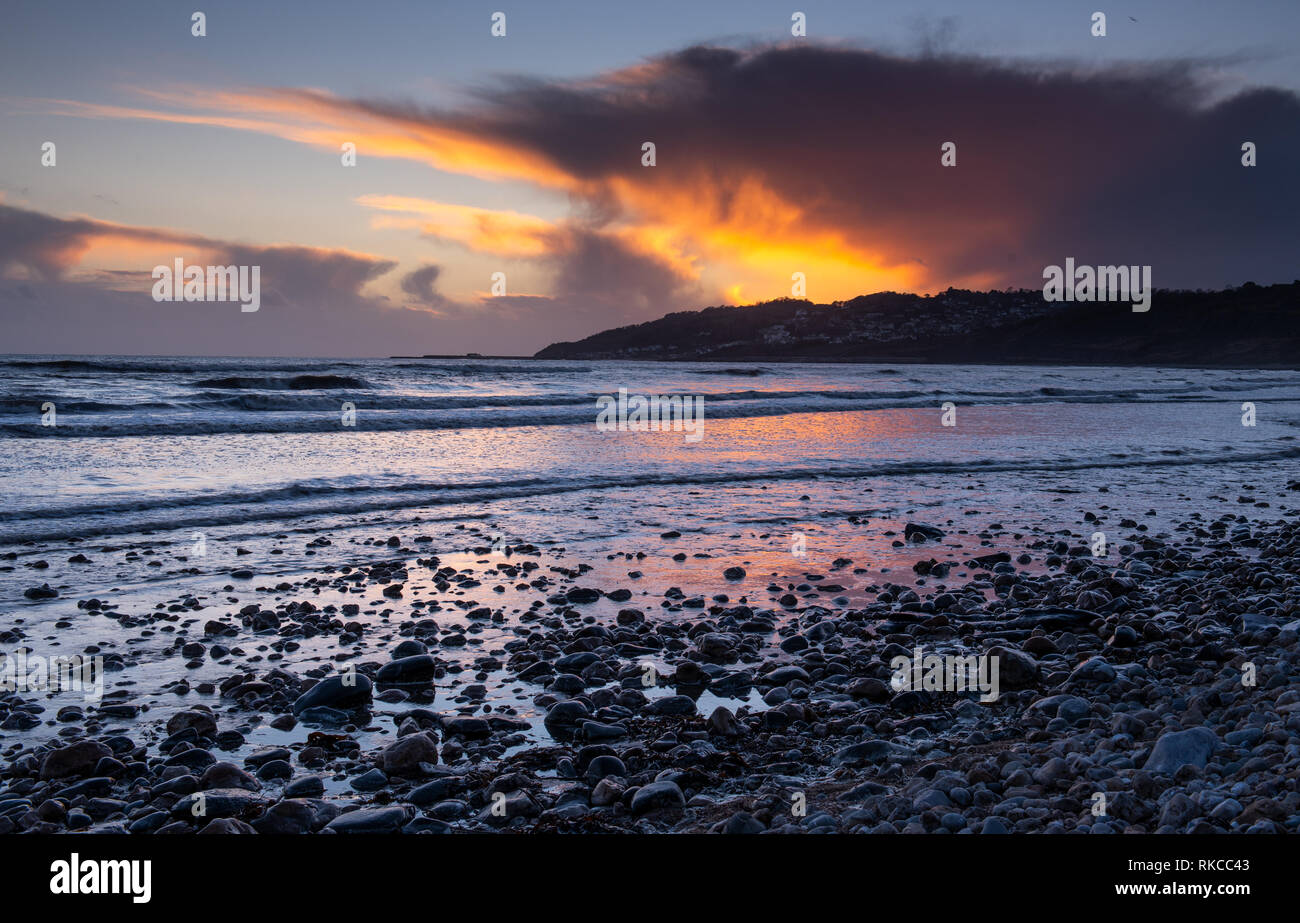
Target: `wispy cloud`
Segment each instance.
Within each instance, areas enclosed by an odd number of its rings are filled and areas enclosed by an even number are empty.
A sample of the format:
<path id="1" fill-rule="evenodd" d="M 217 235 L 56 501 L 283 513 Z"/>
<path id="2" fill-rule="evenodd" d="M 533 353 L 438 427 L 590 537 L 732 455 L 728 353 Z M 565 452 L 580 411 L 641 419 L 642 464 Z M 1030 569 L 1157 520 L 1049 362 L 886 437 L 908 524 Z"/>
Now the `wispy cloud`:
<path id="1" fill-rule="evenodd" d="M 364 195 L 357 200 L 360 205 L 385 212 L 371 220 L 374 227 L 394 227 L 414 229 L 433 239 L 460 244 L 472 251 L 508 257 L 536 258 L 545 255 L 553 249 L 549 241 L 560 230 L 555 224 L 544 219 L 511 211 L 492 210 L 411 197 L 387 195 Z"/>

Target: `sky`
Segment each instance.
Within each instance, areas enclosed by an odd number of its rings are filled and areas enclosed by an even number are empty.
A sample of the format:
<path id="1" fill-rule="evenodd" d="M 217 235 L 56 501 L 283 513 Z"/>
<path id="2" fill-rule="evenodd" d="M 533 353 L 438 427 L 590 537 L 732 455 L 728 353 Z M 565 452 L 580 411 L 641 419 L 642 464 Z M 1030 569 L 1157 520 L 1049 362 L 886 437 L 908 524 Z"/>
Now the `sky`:
<path id="1" fill-rule="evenodd" d="M 930 293 L 949 288 L 1041 287 L 1043 267 L 1061 263 L 1151 265 L 1157 287 L 1209 288 L 1295 280 L 1300 249 L 1300 4 L 1292 2 L 930 2 L 507 3 L 23 2 L 8 2 L 0 46 L 0 315 L 4 352 L 238 355 L 530 354 L 546 345 L 682 310 L 790 296 L 796 272 L 809 299 L 823 303 L 881 290 Z M 259 265 L 262 298 L 256 313 L 225 302 L 156 302 L 153 267 L 184 265 Z M 956 165 L 941 164 L 941 144 L 955 143 Z M 1095 10 L 1106 13 L 1106 36 L 1092 35 Z M 1256 145 L 1257 166 L 1242 166 L 1245 141 Z M 194 8 L 204 12 L 206 35 L 192 35 Z M 793 12 L 804 13 L 806 36 L 791 35 Z M 505 36 L 491 34 L 495 12 L 505 13 Z M 355 165 L 344 165 L 343 145 L 356 145 Z"/>

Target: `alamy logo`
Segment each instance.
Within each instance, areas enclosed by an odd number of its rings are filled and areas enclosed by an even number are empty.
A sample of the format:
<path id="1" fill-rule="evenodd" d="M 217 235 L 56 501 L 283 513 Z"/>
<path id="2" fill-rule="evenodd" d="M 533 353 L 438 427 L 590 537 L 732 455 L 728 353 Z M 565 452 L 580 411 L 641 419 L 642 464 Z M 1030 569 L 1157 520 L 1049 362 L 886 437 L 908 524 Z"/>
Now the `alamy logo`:
<path id="1" fill-rule="evenodd" d="M 131 894 L 135 904 L 149 903 L 151 896 L 151 860 L 106 860 L 80 859 L 78 853 L 71 853 L 69 860 L 56 860 L 51 865 L 50 891 L 55 894 Z"/>
<path id="2" fill-rule="evenodd" d="M 104 689 L 104 660 L 102 656 L 86 657 L 80 654 L 49 657 L 28 654 L 25 648 L 11 655 L 0 652 L 0 693 L 57 692 L 81 692 L 85 702 L 97 704 L 102 700 Z"/>
<path id="3" fill-rule="evenodd" d="M 685 442 L 699 442 L 703 435 L 704 399 L 703 395 L 687 396 L 656 396 L 628 395 L 627 388 L 620 388 L 617 397 L 602 394 L 597 400 L 598 414 L 595 427 L 601 432 L 619 431 L 644 432 L 683 432 Z"/>
<path id="4" fill-rule="evenodd" d="M 1132 301 L 1132 311 L 1141 313 L 1149 310 L 1151 305 L 1151 266 L 1076 266 L 1073 257 L 1066 259 L 1064 268 L 1051 264 L 1042 271 L 1044 280 L 1043 297 L 1047 302 L 1072 301 Z"/>
<path id="5" fill-rule="evenodd" d="M 258 311 L 260 307 L 260 266 L 185 266 L 183 258 L 175 258 L 173 267 L 158 265 L 153 269 L 152 278 L 156 280 L 152 292 L 154 301 L 218 302 L 235 301 L 240 303 L 242 312 L 249 313 Z"/>
<path id="6" fill-rule="evenodd" d="M 917 646 L 910 657 L 901 654 L 891 659 L 890 667 L 893 672 L 890 684 L 895 691 L 916 691 L 951 692 L 978 691 L 984 693 L 979 700 L 986 703 L 994 701 L 999 697 L 999 661 L 997 655 L 954 655 L 925 654 L 922 646 Z"/>

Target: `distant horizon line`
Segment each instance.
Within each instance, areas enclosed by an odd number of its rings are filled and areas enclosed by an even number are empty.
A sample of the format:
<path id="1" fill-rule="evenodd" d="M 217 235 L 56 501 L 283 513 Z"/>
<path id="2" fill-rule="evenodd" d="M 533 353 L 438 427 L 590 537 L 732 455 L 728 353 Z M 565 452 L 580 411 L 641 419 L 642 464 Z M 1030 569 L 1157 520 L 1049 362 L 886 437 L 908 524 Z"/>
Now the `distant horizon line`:
<path id="1" fill-rule="evenodd" d="M 475 352 L 447 354 L 395 355 L 265 355 L 147 353 L 109 353 L 1 352 L 0 359 L 46 358 L 86 359 L 107 358 L 138 359 L 229 359 L 233 360 L 282 359 L 358 361 L 405 360 L 453 360 L 458 359 L 556 362 L 595 361 L 723 362 L 728 360 L 648 359 L 625 358 L 602 360 L 552 359 L 529 355 L 482 354 Z M 577 342 L 605 332 L 654 323 L 675 314 L 700 312 L 716 308 L 744 308 L 776 303 L 801 302 L 814 306 L 834 307 L 859 299 L 882 295 L 910 296 L 920 299 L 931 299 L 950 292 L 978 294 L 1043 293 L 1038 288 L 966 289 L 951 286 L 933 293 L 880 290 L 826 302 L 817 302 L 805 297 L 782 296 L 745 304 L 718 304 L 678 309 L 648 320 L 599 329 L 574 341 L 559 341 L 540 348 L 537 353 L 559 343 Z M 1251 287 L 1262 289 L 1300 286 L 1300 277 L 1290 282 L 1257 283 L 1252 280 L 1215 289 L 1193 288 L 1154 288 L 1153 292 L 1192 294 L 1225 293 Z M 792 360 L 768 357 L 758 361 L 779 363 L 800 362 L 815 364 L 917 364 L 897 359 L 886 362 L 864 362 L 850 359 L 822 360 L 803 358 Z M 1022 362 L 1018 363 L 989 363 L 1000 365 L 1039 365 L 1052 363 Z M 1164 366 L 1154 364 L 1146 367 L 1203 367 L 1199 366 Z"/>

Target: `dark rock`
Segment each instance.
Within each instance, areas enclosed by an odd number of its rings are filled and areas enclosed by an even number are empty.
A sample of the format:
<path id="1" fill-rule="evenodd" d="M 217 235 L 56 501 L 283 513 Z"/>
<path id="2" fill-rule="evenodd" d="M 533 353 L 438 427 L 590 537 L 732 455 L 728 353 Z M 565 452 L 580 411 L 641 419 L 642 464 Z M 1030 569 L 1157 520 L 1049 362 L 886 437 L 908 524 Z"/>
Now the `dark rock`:
<path id="1" fill-rule="evenodd" d="M 1158 738 L 1142 768 L 1147 771 L 1173 775 L 1184 766 L 1189 765 L 1204 769 L 1210 756 L 1218 749 L 1219 740 L 1213 731 L 1205 727 L 1196 727 L 1187 730 L 1166 732 Z"/>
<path id="2" fill-rule="evenodd" d="M 291 778 L 293 771 L 292 765 L 286 760 L 278 759 L 268 761 L 258 768 L 256 776 L 264 781 L 283 780 Z"/>
<path id="3" fill-rule="evenodd" d="M 259 815 L 266 800 L 262 795 L 242 789 L 217 789 L 192 793 L 181 798 L 171 809 L 172 817 L 184 820 L 200 821 L 204 818 L 235 817 L 251 817 Z"/>
<path id="4" fill-rule="evenodd" d="M 257 832 L 250 824 L 236 818 L 224 817 L 214 819 L 197 832 L 201 835 L 257 834 Z"/>
<path id="5" fill-rule="evenodd" d="M 1107 684 L 1114 681 L 1116 674 L 1114 667 L 1101 657 L 1093 657 L 1084 661 L 1074 668 L 1070 675 L 1070 682 L 1102 684 Z"/>
<path id="6" fill-rule="evenodd" d="M 439 756 L 438 748 L 435 740 L 427 731 L 404 736 L 385 748 L 380 755 L 380 764 L 385 772 L 401 775 L 420 772 L 420 763 L 437 764 Z"/>
<path id="7" fill-rule="evenodd" d="M 1022 651 L 996 645 L 988 650 L 987 655 L 998 657 L 999 687 L 1012 690 L 1030 688 L 1038 682 L 1041 674 L 1041 667 L 1034 658 Z"/>
<path id="8" fill-rule="evenodd" d="M 237 788 L 252 791 L 260 791 L 260 784 L 248 772 L 232 763 L 228 762 L 217 762 L 207 767 L 200 779 L 200 788 L 205 789 L 224 789 Z"/>
<path id="9" fill-rule="evenodd" d="M 652 701 L 647 709 L 651 714 L 660 715 L 694 715 L 697 709 L 695 701 L 686 695 L 673 695 L 663 697 Z"/>
<path id="10" fill-rule="evenodd" d="M 741 811 L 734 814 L 724 822 L 720 832 L 725 834 L 734 835 L 758 834 L 766 829 L 763 824 L 747 812 Z"/>
<path id="11" fill-rule="evenodd" d="M 911 541 L 937 540 L 943 538 L 946 533 L 940 528 L 926 524 L 909 522 L 905 525 L 904 534 L 906 540 Z"/>
<path id="12" fill-rule="evenodd" d="M 544 722 L 548 727 L 562 728 L 576 728 L 580 722 L 590 719 L 590 713 L 586 705 L 580 701 L 574 700 L 566 700 L 553 705 L 545 717 Z"/>
<path id="13" fill-rule="evenodd" d="M 437 670 L 437 661 L 429 654 L 416 654 L 391 661 L 383 665 L 376 674 L 376 680 L 380 683 L 413 683 L 427 681 L 434 678 Z"/>
<path id="14" fill-rule="evenodd" d="M 491 736 L 491 724 L 485 719 L 480 717 L 464 715 L 453 715 L 442 720 L 441 725 L 446 735 L 470 739 L 484 739 Z"/>
<path id="15" fill-rule="evenodd" d="M 317 797 L 323 794 L 325 790 L 323 779 L 319 776 L 313 775 L 308 775 L 293 781 L 285 786 L 283 793 L 285 798 L 306 798 Z"/>
<path id="16" fill-rule="evenodd" d="M 98 741 L 85 740 L 49 752 L 42 761 L 40 767 L 40 779 L 53 779 L 82 774 L 93 769 L 100 759 L 113 755 L 111 749 Z"/>
<path id="17" fill-rule="evenodd" d="M 352 779 L 350 784 L 353 789 L 362 792 L 371 792 L 378 791 L 387 786 L 389 781 L 387 776 L 382 770 L 375 768 Z"/>
<path id="18" fill-rule="evenodd" d="M 622 778 L 627 776 L 628 772 L 626 765 L 618 757 L 611 755 L 598 755 L 588 763 L 585 775 L 589 783 L 594 783 L 608 776 Z"/>
<path id="19" fill-rule="evenodd" d="M 639 788 L 632 797 L 630 808 L 633 814 L 638 816 L 653 812 L 681 812 L 685 807 L 685 797 L 680 787 L 674 782 L 666 780 L 649 783 Z"/>
<path id="20" fill-rule="evenodd" d="M 392 833 L 404 827 L 409 818 L 406 807 L 400 806 L 388 806 L 390 807 L 363 809 L 341 814 L 329 822 L 324 829 L 330 832 L 344 834 L 369 834 Z"/>
<path id="21" fill-rule="evenodd" d="M 838 751 L 833 758 L 835 763 L 842 765 L 857 766 L 881 761 L 887 759 L 891 751 L 891 747 L 888 741 L 882 740 L 869 740 L 846 746 Z"/>
<path id="22" fill-rule="evenodd" d="M 295 716 L 309 709 L 320 707 L 337 708 L 346 708 L 366 704 L 372 700 L 372 684 L 370 678 L 358 672 L 344 676 L 338 675 L 330 676 L 319 682 L 296 700 L 293 706 Z"/>

